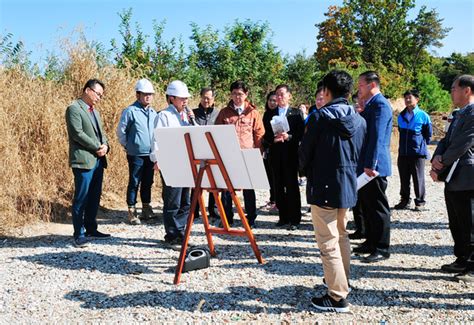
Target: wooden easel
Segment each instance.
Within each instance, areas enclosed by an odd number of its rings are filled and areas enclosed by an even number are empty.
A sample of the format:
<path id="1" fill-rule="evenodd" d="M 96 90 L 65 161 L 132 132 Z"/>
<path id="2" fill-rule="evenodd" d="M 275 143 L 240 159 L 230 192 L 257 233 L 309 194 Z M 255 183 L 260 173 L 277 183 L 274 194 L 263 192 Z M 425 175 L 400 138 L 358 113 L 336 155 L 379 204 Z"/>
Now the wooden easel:
<path id="1" fill-rule="evenodd" d="M 188 154 L 195 183 L 194 195 L 193 195 L 184 238 L 182 244 L 178 263 L 175 273 L 174 284 L 179 284 L 186 256 L 186 252 L 191 231 L 194 220 L 194 212 L 199 199 L 204 227 L 210 252 L 212 256 L 216 256 L 216 254 L 212 238 L 212 234 L 225 234 L 237 236 L 247 236 L 258 261 L 262 265 L 264 262 L 256 243 L 255 239 L 236 193 L 220 155 L 211 133 L 206 131 L 205 135 L 207 140 L 214 155 L 214 159 L 195 159 L 194 153 L 189 132 L 184 134 Z M 234 229 L 230 229 L 221 200 L 218 193 L 223 191 L 229 191 L 242 223 L 244 230 Z M 221 228 L 210 226 L 203 198 L 202 197 L 203 190 L 207 190 L 210 194 L 214 195 L 215 201 L 217 205 L 223 227 Z M 220 171 L 226 183 L 226 189 L 218 189 L 211 169 L 211 165 L 218 165 Z M 202 182 L 205 171 L 207 175 L 211 186 L 210 188 L 202 188 Z M 200 165 L 199 171 L 196 167 Z"/>

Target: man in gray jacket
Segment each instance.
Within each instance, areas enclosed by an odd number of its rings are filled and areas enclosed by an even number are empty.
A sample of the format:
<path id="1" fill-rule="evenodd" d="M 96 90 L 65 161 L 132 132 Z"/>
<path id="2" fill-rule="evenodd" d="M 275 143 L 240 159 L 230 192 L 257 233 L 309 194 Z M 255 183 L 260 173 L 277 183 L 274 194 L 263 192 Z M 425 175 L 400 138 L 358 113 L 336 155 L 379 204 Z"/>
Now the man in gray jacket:
<path id="1" fill-rule="evenodd" d="M 474 283 L 474 174 L 474 75 L 463 75 L 456 78 L 451 87 L 451 95 L 454 106 L 461 108 L 450 126 L 446 135 L 439 143 L 433 155 L 431 176 L 434 181 L 445 181 L 445 198 L 449 222 L 449 226 L 454 242 L 454 253 L 456 260 L 452 263 L 441 266 L 441 270 L 450 273 L 459 273 L 454 277 L 459 281 Z"/>
<path id="2" fill-rule="evenodd" d="M 136 96 L 136 101 L 130 106 L 123 110 L 119 124 L 116 132 L 120 143 L 126 151 L 129 169 L 129 180 L 127 189 L 128 219 L 130 224 L 136 225 L 141 223 L 137 215 L 136 206 L 138 189 L 140 186 L 140 193 L 142 204 L 142 219 L 148 219 L 153 218 L 153 212 L 150 204 L 151 200 L 151 188 L 153 183 L 154 173 L 154 164 L 150 159 L 150 154 L 152 151 L 152 142 L 154 126 L 154 122 L 157 114 L 151 105 L 155 91 L 150 81 L 146 79 L 140 79 L 135 86 Z"/>

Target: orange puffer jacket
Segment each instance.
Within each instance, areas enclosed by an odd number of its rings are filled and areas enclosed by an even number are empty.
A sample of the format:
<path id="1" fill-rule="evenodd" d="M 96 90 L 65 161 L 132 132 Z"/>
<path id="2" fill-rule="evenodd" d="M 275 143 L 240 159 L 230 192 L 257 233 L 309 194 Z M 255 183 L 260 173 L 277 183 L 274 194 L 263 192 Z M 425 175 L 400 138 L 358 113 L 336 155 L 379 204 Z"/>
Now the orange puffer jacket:
<path id="1" fill-rule="evenodd" d="M 240 117 L 234 107 L 232 99 L 225 108 L 220 111 L 215 123 L 216 125 L 231 124 L 235 125 L 238 138 L 242 149 L 256 148 L 260 148 L 262 139 L 265 132 L 261 116 L 255 106 L 252 103 L 245 101 L 245 109 Z"/>

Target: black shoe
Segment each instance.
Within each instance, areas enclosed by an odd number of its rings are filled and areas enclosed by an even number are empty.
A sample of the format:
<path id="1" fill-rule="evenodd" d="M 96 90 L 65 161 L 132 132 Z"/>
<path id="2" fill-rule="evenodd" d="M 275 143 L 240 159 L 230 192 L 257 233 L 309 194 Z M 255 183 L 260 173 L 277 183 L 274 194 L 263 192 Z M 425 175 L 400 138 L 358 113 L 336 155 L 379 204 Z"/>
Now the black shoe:
<path id="1" fill-rule="evenodd" d="M 96 230 L 96 231 L 88 233 L 87 231 L 85 234 L 85 235 L 87 238 L 94 239 L 100 239 L 98 240 L 108 239 L 112 236 L 109 234 L 102 233 Z"/>
<path id="2" fill-rule="evenodd" d="M 429 209 L 426 209 L 424 204 L 416 204 L 414 210 L 417 211 L 425 211 Z"/>
<path id="3" fill-rule="evenodd" d="M 389 259 L 390 255 L 391 254 L 387 252 L 383 252 L 379 250 L 376 250 L 368 256 L 363 258 L 362 261 L 362 262 L 367 263 L 374 263 Z"/>
<path id="4" fill-rule="evenodd" d="M 352 250 L 353 253 L 358 254 L 371 254 L 376 250 L 365 242 L 356 247 Z"/>
<path id="5" fill-rule="evenodd" d="M 321 297 L 313 297 L 311 300 L 312 305 L 316 308 L 320 310 L 326 311 L 341 312 L 349 312 L 349 305 L 346 299 L 342 299 L 338 301 L 335 300 L 328 295 L 326 294 L 325 296 Z"/>
<path id="6" fill-rule="evenodd" d="M 348 235 L 348 238 L 352 240 L 364 239 L 365 237 L 365 235 L 360 231 L 355 231 L 355 232 Z"/>
<path id="7" fill-rule="evenodd" d="M 410 200 L 408 200 L 402 199 L 399 203 L 394 206 L 393 209 L 400 210 L 404 209 L 408 209 L 410 205 Z"/>
<path id="8" fill-rule="evenodd" d="M 289 224 L 288 222 L 284 221 L 278 221 L 276 224 L 277 227 L 282 227 Z"/>
<path id="9" fill-rule="evenodd" d="M 463 282 L 467 284 L 473 284 L 474 282 L 474 271 L 465 271 L 465 272 L 455 275 L 454 278 L 459 282 Z"/>
<path id="10" fill-rule="evenodd" d="M 450 264 L 446 264 L 441 266 L 441 270 L 448 273 L 464 273 L 462 272 L 466 271 L 467 265 L 468 264 L 464 261 L 458 258 L 456 261 Z"/>
<path id="11" fill-rule="evenodd" d="M 88 246 L 88 240 L 84 237 L 77 237 L 79 238 L 74 238 L 74 246 L 78 248 L 83 248 Z"/>
<path id="12" fill-rule="evenodd" d="M 298 229 L 298 225 L 295 225 L 291 224 L 288 228 L 289 231 L 294 231 Z"/>

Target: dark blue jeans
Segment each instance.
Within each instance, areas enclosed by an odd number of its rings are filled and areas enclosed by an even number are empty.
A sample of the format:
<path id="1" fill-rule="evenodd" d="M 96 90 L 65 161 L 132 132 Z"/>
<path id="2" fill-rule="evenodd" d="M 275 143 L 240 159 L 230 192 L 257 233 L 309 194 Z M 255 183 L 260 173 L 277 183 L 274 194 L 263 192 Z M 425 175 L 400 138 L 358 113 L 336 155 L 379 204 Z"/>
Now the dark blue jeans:
<path id="1" fill-rule="evenodd" d="M 253 225 L 257 216 L 256 213 L 256 198 L 254 190 L 243 190 L 244 203 L 245 207 L 245 212 L 250 225 Z M 230 192 L 226 191 L 222 193 L 221 199 L 227 219 L 230 224 L 233 224 L 233 203 L 232 198 Z"/>
<path id="2" fill-rule="evenodd" d="M 137 201 L 137 196 L 139 185 L 140 187 L 140 195 L 142 203 L 151 203 L 151 189 L 153 184 L 154 172 L 154 163 L 150 160 L 149 156 L 133 156 L 127 155 L 128 164 L 129 168 L 129 181 L 127 189 L 127 204 L 131 206 L 135 205 Z"/>
<path id="3" fill-rule="evenodd" d="M 190 192 L 189 188 L 178 188 L 167 186 L 162 178 L 162 183 L 163 215 L 165 230 L 166 231 L 165 240 L 172 240 L 180 236 L 183 236 L 189 213 L 190 207 Z"/>
<path id="4" fill-rule="evenodd" d="M 73 168 L 75 189 L 72 207 L 72 212 L 74 232 L 74 239 L 84 235 L 84 230 L 88 232 L 93 232 L 97 230 L 97 223 L 96 219 L 97 213 L 99 207 L 102 188 L 103 174 L 103 159 L 98 159 L 94 168 L 90 169 Z"/>

